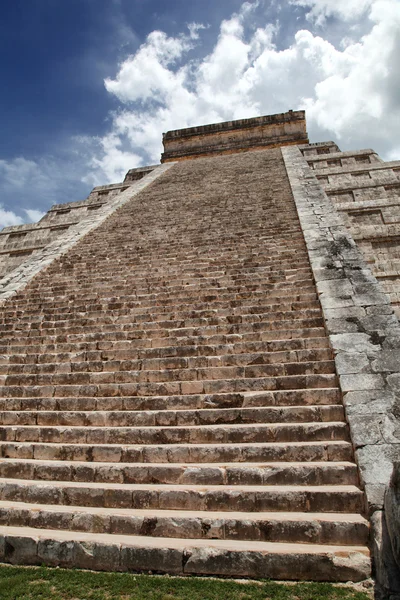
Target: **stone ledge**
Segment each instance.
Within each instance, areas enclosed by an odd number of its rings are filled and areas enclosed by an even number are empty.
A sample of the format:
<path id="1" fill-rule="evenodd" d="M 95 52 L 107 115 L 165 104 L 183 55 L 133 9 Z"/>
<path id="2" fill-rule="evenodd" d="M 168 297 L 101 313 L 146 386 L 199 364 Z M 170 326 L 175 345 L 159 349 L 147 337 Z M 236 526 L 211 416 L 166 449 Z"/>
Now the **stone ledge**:
<path id="1" fill-rule="evenodd" d="M 400 459 L 400 427 L 399 412 L 400 390 L 400 326 L 389 300 L 367 266 L 351 235 L 342 223 L 340 216 L 329 197 L 325 194 L 312 170 L 298 148 L 282 148 L 283 156 L 304 236 L 322 307 L 330 342 L 335 354 L 336 366 L 344 398 L 344 405 L 367 502 L 367 509 L 370 516 L 384 511 L 384 494 L 389 485 L 393 464 Z M 377 572 L 381 585 L 388 587 L 384 566 L 388 559 L 378 552 L 385 552 L 378 540 L 374 540 L 376 554 L 375 559 Z"/>
<path id="2" fill-rule="evenodd" d="M 291 144 L 308 143 L 306 128 L 305 111 L 288 111 L 290 112 L 234 121 L 213 124 L 171 131 L 163 134 L 164 152 L 161 159 L 162 163 L 177 160 L 183 160 L 205 156 L 226 154 L 286 145 Z"/>

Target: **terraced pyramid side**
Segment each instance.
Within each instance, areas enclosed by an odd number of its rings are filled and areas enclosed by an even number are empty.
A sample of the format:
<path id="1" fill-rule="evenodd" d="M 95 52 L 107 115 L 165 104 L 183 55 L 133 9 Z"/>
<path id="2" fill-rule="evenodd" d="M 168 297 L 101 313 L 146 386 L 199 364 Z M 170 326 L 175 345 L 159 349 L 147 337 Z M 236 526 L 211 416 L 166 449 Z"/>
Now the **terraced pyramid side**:
<path id="1" fill-rule="evenodd" d="M 3 305 L 1 314 L 0 467 L 0 556 L 3 561 L 21 564 L 46 564 L 98 569 L 336 581 L 362 580 L 369 576 L 368 522 L 363 515 L 365 503 L 354 459 L 332 355 L 303 236 L 280 149 L 265 150 L 185 161 L 174 165 L 85 236 Z"/>

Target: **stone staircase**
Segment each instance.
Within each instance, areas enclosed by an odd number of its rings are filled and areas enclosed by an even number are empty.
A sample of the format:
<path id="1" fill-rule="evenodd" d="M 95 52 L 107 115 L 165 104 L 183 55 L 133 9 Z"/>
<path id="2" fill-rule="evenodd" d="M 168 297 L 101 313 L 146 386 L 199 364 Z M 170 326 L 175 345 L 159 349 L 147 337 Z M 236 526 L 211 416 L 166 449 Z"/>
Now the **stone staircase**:
<path id="1" fill-rule="evenodd" d="M 331 353 L 303 238 L 279 148 L 235 155 L 178 162 L 131 201 L 116 212 L 3 305 L 0 320 L 0 535 L 0 559 L 10 563 L 70 566 L 97 569 L 356 582 L 369 576 L 368 523 L 362 515 L 364 505 Z"/>

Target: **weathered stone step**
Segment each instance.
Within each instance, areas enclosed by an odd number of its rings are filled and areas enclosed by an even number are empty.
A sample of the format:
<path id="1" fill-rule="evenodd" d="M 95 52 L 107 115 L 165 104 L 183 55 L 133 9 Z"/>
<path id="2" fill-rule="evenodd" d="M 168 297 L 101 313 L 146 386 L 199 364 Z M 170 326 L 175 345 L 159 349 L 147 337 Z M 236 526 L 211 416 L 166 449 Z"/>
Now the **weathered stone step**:
<path id="1" fill-rule="evenodd" d="M 287 423 L 344 421 L 344 411 L 342 405 L 328 405 L 324 406 L 305 406 L 279 407 L 231 408 L 190 410 L 136 411 L 34 411 L 0 411 L 0 425 L 50 425 L 112 427 L 132 427 L 175 426 L 221 424 L 270 423 Z"/>
<path id="2" fill-rule="evenodd" d="M 206 280 L 200 280 L 193 283 L 189 282 L 176 285 L 155 287 L 149 284 L 140 286 L 136 285 L 135 278 L 130 282 L 125 281 L 119 287 L 110 276 L 105 282 L 97 281 L 80 284 L 80 293 L 76 294 L 77 282 L 74 278 L 74 285 L 50 289 L 51 294 L 56 295 L 71 292 L 76 295 L 78 300 L 85 298 L 85 289 L 90 295 L 95 287 L 98 298 L 110 295 L 120 287 L 122 293 L 135 289 L 137 297 L 146 301 L 150 298 L 162 301 L 163 297 L 174 295 L 179 297 L 179 293 L 187 298 L 191 295 L 196 296 L 200 294 L 227 294 L 231 296 L 242 293 L 249 293 L 255 291 L 262 292 L 266 295 L 276 292 L 288 296 L 297 292 L 306 292 L 315 289 L 312 276 L 299 277 L 296 281 L 272 281 L 255 279 L 251 273 L 247 278 L 237 281 L 227 278 L 218 278 L 213 282 Z M 37 298 L 44 299 L 39 291 Z M 30 298 L 35 300 L 35 295 L 31 293 Z"/>
<path id="3" fill-rule="evenodd" d="M 130 286 L 130 289 L 120 289 L 118 296 L 112 293 L 99 295 L 92 289 L 90 293 L 84 293 L 75 287 L 68 290 L 64 289 L 56 294 L 43 290 L 39 294 L 30 290 L 29 294 L 20 297 L 14 296 L 6 306 L 7 314 L 12 315 L 14 310 L 22 314 L 22 308 L 29 310 L 35 306 L 38 312 L 70 312 L 71 310 L 82 311 L 83 307 L 89 310 L 99 309 L 108 311 L 122 309 L 126 307 L 139 310 L 140 312 L 158 310 L 162 312 L 171 310 L 168 306 L 175 306 L 179 310 L 191 310 L 195 309 L 204 310 L 211 307 L 207 304 L 205 294 L 201 295 L 194 299 L 193 306 L 184 297 L 182 292 L 171 294 L 169 300 L 163 305 L 157 303 L 150 298 L 148 302 L 139 299 L 135 293 L 135 286 Z M 290 297 L 282 298 L 281 302 L 277 302 L 278 306 L 317 299 L 314 288 L 314 292 L 307 290 L 307 296 L 300 299 Z M 221 298 L 216 296 L 211 300 L 214 308 L 214 303 L 221 308 L 228 306 L 235 306 L 235 299 Z M 255 304 L 271 305 L 271 298 L 264 296 L 264 298 L 258 297 Z M 162 285 L 154 286 L 154 290 L 166 294 L 167 290 Z M 67 300 L 67 294 L 75 296 L 73 306 Z M 243 298 L 244 304 L 251 305 L 251 298 Z M 281 281 L 286 281 L 286 285 L 290 285 L 289 281 L 282 276 Z M 215 283 L 218 278 L 214 278 Z M 186 295 L 189 290 L 185 290 Z"/>
<path id="4" fill-rule="evenodd" d="M 121 331 L 113 335 L 108 332 L 99 332 L 95 335 L 85 336 L 81 335 L 55 336 L 51 339 L 35 337 L 26 338 L 23 343 L 18 343 L 18 340 L 9 340 L 6 345 L 5 339 L 1 340 L 0 350 L 1 354 L 12 354 L 46 351 L 72 351 L 121 348 L 121 347 L 148 348 L 199 346 L 211 346 L 256 343 L 285 343 L 292 340 L 300 340 L 303 344 L 310 340 L 319 339 L 326 334 L 323 327 L 312 327 L 314 328 L 263 331 L 250 333 L 232 333 L 224 335 L 220 334 L 206 337 L 201 335 L 185 337 L 171 337 L 154 339 L 150 337 L 139 337 L 137 333 Z"/>
<path id="5" fill-rule="evenodd" d="M 92 271 L 93 267 L 99 267 L 94 258 L 84 262 L 88 272 L 88 278 L 82 279 L 81 273 L 77 273 L 82 281 L 103 282 L 114 275 L 116 283 L 120 284 L 133 279 L 140 283 L 148 281 L 155 287 L 164 283 L 163 273 L 167 273 L 170 282 L 185 281 L 197 278 L 206 279 L 204 278 L 215 279 L 221 277 L 236 279 L 250 273 L 255 277 L 271 277 L 289 280 L 301 273 L 310 274 L 310 267 L 304 256 L 299 256 L 299 261 L 295 266 L 289 253 L 277 252 L 279 258 L 268 255 L 267 250 L 260 243 L 259 254 L 256 260 L 243 260 L 244 257 L 233 260 L 225 255 L 215 251 L 212 261 L 201 261 L 198 256 L 190 259 L 181 247 L 181 252 L 167 253 L 160 262 L 156 253 L 152 252 L 152 270 L 148 269 L 146 264 L 140 261 L 132 261 L 129 256 L 119 253 L 114 253 L 110 247 L 109 260 L 101 265 L 101 270 Z M 45 289 L 62 289 L 76 281 L 70 273 L 65 273 L 62 279 L 42 282 L 38 285 L 32 285 L 32 290 Z M 154 268 L 158 262 L 161 269 Z M 295 239 L 294 246 L 299 245 Z M 168 256 L 174 260 L 168 261 Z M 125 259 L 121 265 L 121 258 Z"/>
<path id="6" fill-rule="evenodd" d="M 286 257 L 281 251 L 278 261 L 269 255 L 261 246 L 258 259 L 250 262 L 239 259 L 233 260 L 216 252 L 212 261 L 202 261 L 200 257 L 189 259 L 185 252 L 169 254 L 174 261 L 167 261 L 167 253 L 161 261 L 155 252 L 152 257 L 152 270 L 150 271 L 147 266 L 139 261 L 132 261 L 129 256 L 120 252 L 114 254 L 111 248 L 107 262 L 101 265 L 101 271 L 94 272 L 90 269 L 98 266 L 94 259 L 85 262 L 85 267 L 89 270 L 87 279 L 92 282 L 103 281 L 109 277 L 115 277 L 115 282 L 123 284 L 127 278 L 128 282 L 132 277 L 139 282 L 148 281 L 154 286 L 164 283 L 163 273 L 167 273 L 170 281 L 178 281 L 196 278 L 207 278 L 230 277 L 234 279 L 251 272 L 255 277 L 270 276 L 288 280 L 300 273 L 310 274 L 310 266 L 304 255 L 299 257 L 299 262 L 293 266 L 290 254 L 286 253 Z M 55 289 L 62 288 L 77 281 L 69 274 L 65 272 L 62 280 L 42 282 L 38 285 L 32 285 L 31 290 L 44 289 Z M 163 270 L 155 269 L 157 262 Z M 121 265 L 121 257 L 125 259 Z"/>
<path id="7" fill-rule="evenodd" d="M 47 380 L 47 385 L 4 385 L 0 387 L 0 398 L 18 397 L 35 398 L 82 396 L 86 397 L 90 395 L 99 397 L 104 396 L 149 396 L 207 394 L 285 390 L 291 390 L 315 388 L 325 389 L 337 386 L 337 379 L 335 374 L 314 374 L 312 375 L 305 375 L 274 377 L 263 377 L 240 379 L 228 379 L 156 382 L 136 382 L 126 383 L 122 377 L 122 383 L 108 383 L 88 384 L 83 378 L 80 385 L 68 384 L 52 385 L 51 380 Z"/>
<path id="8" fill-rule="evenodd" d="M 59 301 L 67 301 L 82 302 L 114 299 L 118 301 L 126 299 L 134 300 L 143 305 L 147 305 L 151 302 L 162 305 L 184 303 L 190 303 L 191 298 L 195 302 L 201 300 L 209 304 L 215 300 L 221 302 L 238 302 L 251 299 L 261 299 L 265 301 L 266 296 L 275 303 L 290 298 L 292 302 L 304 300 L 311 296 L 315 299 L 315 284 L 310 282 L 298 289 L 277 289 L 266 291 L 257 287 L 253 289 L 225 289 L 217 288 L 193 291 L 186 288 L 179 293 L 172 294 L 162 291 L 156 293 L 138 294 L 129 294 L 129 290 L 120 290 L 121 294 L 116 295 L 112 287 L 108 290 L 96 291 L 83 294 L 75 289 L 67 294 L 57 293 Z M 26 307 L 39 305 L 39 307 L 54 305 L 55 294 L 52 293 L 47 297 L 40 291 L 37 295 L 31 294 L 22 298 L 18 304 L 14 298 L 12 305 L 22 310 Z"/>
<path id="9" fill-rule="evenodd" d="M 147 273 L 151 281 L 162 281 L 162 273 L 166 270 L 174 276 L 208 275 L 238 275 L 247 270 L 254 273 L 266 273 L 270 272 L 280 276 L 289 277 L 299 271 L 310 269 L 303 251 L 299 257 L 299 263 L 293 264 L 292 255 L 282 243 L 275 246 L 279 260 L 274 260 L 275 257 L 270 255 L 264 245 L 260 244 L 258 256 L 232 255 L 223 248 L 214 249 L 212 257 L 198 253 L 192 253 L 187 245 L 183 243 L 174 244 L 172 239 L 170 244 L 163 246 L 165 253 L 159 254 L 160 246 L 155 243 L 156 252 L 151 248 L 147 248 L 145 256 L 136 246 L 134 256 L 132 252 L 132 245 L 127 241 L 126 247 L 117 249 L 109 248 L 108 262 L 102 264 L 101 274 L 105 276 L 123 272 L 128 266 L 130 272 L 144 277 Z M 87 255 L 83 263 L 87 269 L 97 264 L 92 252 L 97 245 L 86 248 L 92 256 Z M 293 244 L 296 248 L 302 246 L 302 239 L 298 234 L 294 236 Z M 51 286 L 55 282 L 43 282 L 33 284 L 32 289 L 42 289 L 46 283 Z M 62 280 L 55 283 L 60 285 L 71 278 L 71 273 L 64 273 Z M 145 260 L 151 255 L 153 269 L 149 271 Z M 269 238 L 272 242 L 272 236 L 266 236 L 266 229 L 261 234 L 264 241 Z M 90 280 L 100 273 L 89 272 Z"/>
<path id="10" fill-rule="evenodd" d="M 121 302 L 92 304 L 89 302 L 81 306 L 68 304 L 63 307 L 58 307 L 56 302 L 45 307 L 24 310 L 7 308 L 3 311 L 3 315 L 0 319 L 1 324 L 17 318 L 21 323 L 26 321 L 32 323 L 40 322 L 44 320 L 53 321 L 63 320 L 83 313 L 89 318 L 94 318 L 111 315 L 115 317 L 124 316 L 131 316 L 137 321 L 141 320 L 148 321 L 155 317 L 175 319 L 198 317 L 208 317 L 216 315 L 259 314 L 270 312 L 289 312 L 301 310 L 320 309 L 320 303 L 315 297 L 305 301 L 294 302 L 289 299 L 278 303 L 268 303 L 268 298 L 263 301 L 260 297 L 258 302 L 213 302 L 206 309 L 204 303 L 197 302 L 177 305 L 154 305 L 144 306 L 136 302 Z"/>
<path id="11" fill-rule="evenodd" d="M 184 445 L 180 444 L 158 445 L 84 444 L 29 442 L 0 442 L 0 456 L 4 458 L 23 458 L 41 460 L 61 460 L 74 461 L 128 463 L 172 463 L 176 462 L 197 463 L 225 461 L 238 463 L 247 462 L 263 462 L 286 461 L 290 462 L 329 461 L 353 461 L 353 450 L 350 441 L 336 441 L 295 442 L 247 443 L 215 444 L 202 444 Z"/>
<path id="12" fill-rule="evenodd" d="M 127 396 L 97 397 L 93 396 L 26 398 L 10 397 L 0 398 L 0 411 L 8 411 L 102 411 L 134 411 L 183 410 L 264 407 L 320 406 L 341 405 L 341 395 L 337 387 L 319 388 L 235 393 L 227 393 L 162 396 Z"/>
<path id="13" fill-rule="evenodd" d="M 0 501 L 0 526 L 14 526 L 120 535 L 134 535 L 158 537 L 196 539 L 222 539 L 314 544 L 367 545 L 369 532 L 368 522 L 361 515 L 341 513 L 299 513 L 265 512 L 259 513 L 243 512 L 187 511 L 126 509 L 83 507 L 5 502 Z"/>
<path id="14" fill-rule="evenodd" d="M 36 441 L 36 442 L 105 444 L 110 443 L 133 444 L 171 444 L 175 443 L 188 444 L 212 443 L 263 442 L 318 441 L 339 440 L 348 441 L 349 437 L 347 426 L 344 422 L 328 422 L 330 423 L 269 424 L 224 425 L 159 427 L 115 427 L 101 428 L 97 427 L 17 426 L 0 426 L 0 440 L 5 441 Z"/>
<path id="15" fill-rule="evenodd" d="M 113 323 L 96 328 L 92 326 L 84 327 L 56 328 L 43 330 L 39 329 L 33 329 L 27 332 L 21 332 L 17 330 L 9 331 L 2 335 L 2 344 L 9 344 L 15 342 L 16 337 L 20 344 L 29 344 L 32 339 L 36 343 L 40 337 L 44 342 L 73 340 L 78 336 L 84 337 L 87 341 L 98 340 L 105 334 L 117 339 L 120 335 L 149 338 L 153 340 L 167 338 L 195 338 L 200 336 L 209 338 L 215 335 L 246 334 L 261 332 L 276 336 L 278 331 L 296 330 L 300 332 L 315 328 L 322 328 L 324 324 L 324 319 L 320 316 L 313 318 L 304 318 L 276 321 L 257 321 L 246 323 L 223 323 L 218 325 L 206 324 L 193 327 L 180 326 L 176 322 L 172 328 L 165 327 L 161 329 L 152 325 L 143 323 L 133 324 L 119 324 Z M 297 337 L 307 337 L 307 335 L 300 335 Z M 170 339 L 168 345 L 172 345 Z"/>
<path id="16" fill-rule="evenodd" d="M 30 362 L 26 364 L 7 362 L 0 363 L 0 375 L 15 375 L 20 374 L 25 375 L 78 372 L 92 372 L 143 371 L 197 369 L 201 369 L 221 367 L 241 367 L 263 365 L 274 365 L 314 363 L 318 361 L 324 362 L 332 360 L 332 351 L 328 348 L 311 350 L 296 350 L 284 352 L 231 353 L 217 356 L 213 355 L 187 356 L 180 352 L 179 356 L 162 358 L 148 358 L 117 360 L 102 359 L 100 351 L 97 360 L 83 356 L 76 356 L 68 361 L 54 362 Z"/>
<path id="17" fill-rule="evenodd" d="M 298 293 L 289 298 L 283 294 L 275 298 L 255 291 L 250 294 L 240 295 L 236 298 L 228 297 L 219 294 L 214 296 L 199 295 L 189 302 L 187 298 L 174 295 L 164 299 L 162 303 L 152 302 L 147 303 L 138 299 L 136 295 L 119 293 L 117 297 L 112 295 L 99 298 L 92 295 L 81 300 L 74 294 L 73 298 L 67 298 L 61 294 L 54 296 L 46 297 L 40 294 L 34 302 L 30 295 L 24 295 L 20 298 L 12 297 L 8 302 L 6 307 L 13 316 L 16 312 L 22 316 L 25 312 L 36 315 L 44 312 L 56 310 L 62 312 L 70 312 L 72 299 L 75 312 L 84 312 L 92 307 L 101 306 L 110 311 L 125 304 L 141 312 L 145 310 L 149 312 L 158 311 L 201 309 L 206 305 L 215 309 L 228 307 L 238 309 L 249 306 L 272 306 L 274 310 L 286 306 L 295 307 L 299 303 L 308 306 L 310 302 L 315 303 L 319 306 L 318 297 L 314 289 L 303 293 Z"/>
<path id="18" fill-rule="evenodd" d="M 171 319 L 166 315 L 160 315 L 158 319 L 155 315 L 144 315 L 145 318 L 137 318 L 129 313 L 119 317 L 110 312 L 98 318 L 91 318 L 87 315 L 70 315 L 67 319 L 64 314 L 62 319 L 52 320 L 44 318 L 22 322 L 18 317 L 8 318 L 5 323 L 0 324 L 0 332 L 9 333 L 15 330 L 22 334 L 38 329 L 44 333 L 48 331 L 58 330 L 64 332 L 79 330 L 88 331 L 93 329 L 97 330 L 110 325 L 122 325 L 131 329 L 170 329 L 200 327 L 206 327 L 210 325 L 236 324 L 238 323 L 249 324 L 261 322 L 265 323 L 283 321 L 296 321 L 303 319 L 321 318 L 321 308 L 309 308 L 293 311 L 275 311 L 246 313 L 244 310 L 241 314 L 222 314 L 216 313 L 205 316 L 197 316 L 171 315 Z"/>
<path id="19" fill-rule="evenodd" d="M 141 464 L 105 462 L 99 463 L 33 460 L 29 459 L 0 459 L 0 477 L 44 481 L 59 481 L 134 484 L 172 484 L 177 486 L 194 485 L 246 486 L 257 485 L 313 485 L 358 485 L 358 476 L 356 464 L 347 462 L 294 462 L 254 463 L 192 463 L 188 465 L 179 463 L 159 464 Z"/>
<path id="20" fill-rule="evenodd" d="M 82 277 L 82 273 L 64 273 L 63 278 L 55 278 L 52 282 L 48 280 L 43 282 L 37 287 L 32 286 L 31 290 L 38 290 L 58 292 L 70 288 L 75 288 L 78 281 L 81 292 L 89 288 L 90 284 L 108 286 L 113 279 L 115 284 L 123 288 L 133 285 L 139 289 L 149 286 L 155 289 L 162 287 L 169 290 L 179 287 L 184 284 L 193 285 L 203 282 L 213 285 L 217 281 L 235 283 L 250 280 L 261 281 L 265 280 L 274 282 L 278 281 L 289 282 L 311 276 L 311 270 L 302 256 L 302 263 L 289 273 L 290 262 L 284 257 L 280 266 L 275 257 L 267 257 L 262 248 L 259 256 L 264 266 L 256 266 L 256 262 L 246 264 L 242 262 L 235 267 L 229 264 L 223 265 L 223 258 L 219 264 L 207 265 L 199 268 L 187 261 L 182 261 L 182 256 L 173 255 L 174 263 L 164 263 L 163 271 L 152 269 L 146 270 L 145 266 L 118 264 L 111 253 L 107 262 L 99 268 L 94 260 L 86 263 L 84 268 L 88 270 L 87 278 Z"/>
<path id="21" fill-rule="evenodd" d="M 260 377 L 280 378 L 289 376 L 302 375 L 335 374 L 335 364 L 333 360 L 326 360 L 303 362 L 266 364 L 258 363 L 256 358 L 254 363 L 247 366 L 231 366 L 196 368 L 185 367 L 185 359 L 179 359 L 175 364 L 175 368 L 151 370 L 142 369 L 134 370 L 81 371 L 65 372 L 33 373 L 29 374 L 23 373 L 4 375 L 0 376 L 0 382 L 6 386 L 67 385 L 92 385 L 112 383 L 159 383 L 179 381 L 200 381 L 239 380 L 254 379 Z M 131 360 L 127 366 L 132 366 Z M 143 367 L 142 363 L 138 367 Z"/>
<path id="22" fill-rule="evenodd" d="M 362 491 L 353 485 L 321 485 L 315 486 L 241 485 L 233 486 L 207 485 L 131 484 L 46 481 L 38 481 L 3 477 L 0 481 L 0 500 L 58 505 L 79 506 L 92 506 L 114 508 L 138 508 L 182 510 L 210 510 L 228 512 L 236 511 L 254 512 L 273 511 L 296 512 L 319 512 L 362 513 L 364 508 L 364 496 Z"/>
<path id="23" fill-rule="evenodd" d="M 328 340 L 325 336 L 320 338 L 296 339 L 279 341 L 238 343 L 212 346 L 198 345 L 165 347 L 161 348 L 148 348 L 134 347 L 131 343 L 127 343 L 125 348 L 96 349 L 95 345 L 92 349 L 62 352 L 48 352 L 40 346 L 34 347 L 28 346 L 29 354 L 0 354 L 0 365 L 37 365 L 69 363 L 88 361 L 110 361 L 162 359 L 180 357 L 214 357 L 247 354 L 270 354 L 272 360 L 275 355 L 283 353 L 292 355 L 296 354 L 299 359 L 308 356 L 325 356 L 330 357 L 331 353 Z M 329 352 L 328 356 L 319 352 Z"/>
<path id="24" fill-rule="evenodd" d="M 25 295 L 20 298 L 13 297 L 6 303 L 10 311 L 17 311 L 22 314 L 27 310 L 33 313 L 52 310 L 70 310 L 72 301 L 76 309 L 84 312 L 88 306 L 97 305 L 105 302 L 108 310 L 112 310 L 113 306 L 129 303 L 141 310 L 153 311 L 154 309 L 177 310 L 206 305 L 213 308 L 224 307 L 238 307 L 250 305 L 262 305 L 283 306 L 289 302 L 292 306 L 293 303 L 314 301 L 318 298 L 315 289 L 310 286 L 308 290 L 298 291 L 289 297 L 280 291 L 266 295 L 264 292 L 255 290 L 233 296 L 227 293 L 199 294 L 189 298 L 188 294 L 165 296 L 161 302 L 157 299 L 151 297 L 147 299 L 139 298 L 135 294 L 121 293 L 116 296 L 112 293 L 99 296 L 93 293 L 81 298 L 76 293 L 53 295 L 49 297 L 42 295 L 35 296 Z"/>
<path id="25" fill-rule="evenodd" d="M 182 282 L 189 282 L 193 280 L 206 279 L 214 280 L 222 278 L 234 281 L 242 279 L 250 275 L 256 278 L 267 278 L 288 281 L 297 276 L 310 274 L 310 267 L 304 256 L 299 256 L 299 263 L 294 266 L 289 254 L 284 257 L 281 252 L 278 260 L 274 257 L 269 256 L 266 249 L 260 245 L 258 260 L 249 261 L 240 259 L 233 262 L 224 255 L 215 252 L 213 261 L 200 263 L 197 259 L 193 261 L 184 254 L 184 250 L 180 253 L 168 253 L 174 260 L 168 262 L 166 254 L 160 264 L 163 270 L 153 268 L 149 270 L 146 264 L 134 263 L 125 255 L 125 259 L 121 264 L 121 259 L 123 255 L 115 253 L 110 249 L 108 260 L 101 265 L 101 269 L 93 269 L 99 266 L 94 258 L 82 263 L 88 271 L 86 279 L 81 273 L 64 273 L 62 278 L 44 281 L 37 285 L 32 285 L 31 290 L 62 290 L 70 285 L 74 286 L 77 280 L 84 285 L 83 290 L 90 283 L 107 283 L 113 276 L 117 285 L 122 285 L 126 282 L 137 281 L 138 285 L 149 283 L 154 287 L 171 285 Z M 153 252 L 152 260 L 157 261 L 157 255 Z M 165 281 L 164 274 L 168 275 L 168 281 Z"/>
<path id="26" fill-rule="evenodd" d="M 221 576 L 277 579 L 335 581 L 360 581 L 370 577 L 370 558 L 367 546 L 343 546 L 311 544 L 295 544 L 266 542 L 227 540 L 187 540 L 138 536 L 130 536 L 49 530 L 24 527 L 10 527 L 2 526 L 0 531 L 5 543 L 1 543 L 0 560 L 7 563 L 83 568 L 93 570 L 170 573 L 177 575 L 217 575 Z"/>

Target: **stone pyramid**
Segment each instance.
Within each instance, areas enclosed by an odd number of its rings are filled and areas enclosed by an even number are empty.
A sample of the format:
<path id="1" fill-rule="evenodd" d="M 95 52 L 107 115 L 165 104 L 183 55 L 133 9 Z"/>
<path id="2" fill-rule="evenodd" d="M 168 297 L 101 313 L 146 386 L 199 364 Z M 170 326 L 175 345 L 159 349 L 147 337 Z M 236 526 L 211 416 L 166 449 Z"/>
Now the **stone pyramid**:
<path id="1" fill-rule="evenodd" d="M 382 511 L 386 479 L 370 482 L 364 441 L 354 395 L 380 389 L 364 371 L 346 367 L 362 353 L 376 363 L 383 341 L 369 337 L 368 323 L 362 333 L 341 317 L 362 318 L 342 298 L 358 298 L 356 285 L 352 296 L 343 292 L 347 280 L 326 277 L 342 267 L 339 260 L 353 261 L 354 272 L 375 287 L 375 278 L 354 263 L 363 259 L 334 208 L 330 211 L 330 228 L 343 240 L 333 254 L 334 233 L 325 244 L 318 237 L 328 216 L 316 204 L 329 201 L 321 185 L 333 196 L 327 173 L 346 168 L 329 161 L 350 159 L 353 172 L 384 165 L 372 152 L 341 153 L 333 143 L 308 144 L 303 111 L 170 132 L 164 136 L 163 164 L 130 171 L 124 183 L 96 188 L 86 201 L 54 206 L 38 225 L 7 228 L 1 232 L 0 329 L 0 560 L 16 564 L 43 564 L 106 570 L 357 582 L 370 576 L 369 515 Z M 381 299 L 379 308 L 392 332 L 397 323 L 387 296 L 374 287 Z M 355 348 L 350 361 L 345 343 L 348 335 L 373 350 Z M 328 248 L 335 261 L 330 267 L 320 256 Z M 314 213 L 305 206 L 304 190 L 309 191 Z"/>

